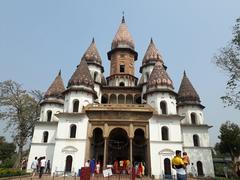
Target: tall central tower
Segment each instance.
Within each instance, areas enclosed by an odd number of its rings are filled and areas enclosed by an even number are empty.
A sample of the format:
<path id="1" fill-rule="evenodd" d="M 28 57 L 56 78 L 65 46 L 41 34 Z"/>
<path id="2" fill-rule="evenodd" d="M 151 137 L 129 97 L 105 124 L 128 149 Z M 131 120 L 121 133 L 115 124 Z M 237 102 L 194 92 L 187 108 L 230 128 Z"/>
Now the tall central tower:
<path id="1" fill-rule="evenodd" d="M 135 72 L 134 65 L 134 61 L 137 60 L 137 56 L 138 56 L 137 52 L 135 51 L 135 47 L 133 39 L 131 35 L 128 30 L 127 26 L 125 22 L 124 16 L 123 15 L 122 20 L 122 21 L 116 34 L 112 42 L 111 49 L 107 54 L 108 54 L 108 59 L 111 61 L 110 66 L 110 76 L 106 78 L 109 86 L 136 86 L 138 78 L 134 77 Z"/>

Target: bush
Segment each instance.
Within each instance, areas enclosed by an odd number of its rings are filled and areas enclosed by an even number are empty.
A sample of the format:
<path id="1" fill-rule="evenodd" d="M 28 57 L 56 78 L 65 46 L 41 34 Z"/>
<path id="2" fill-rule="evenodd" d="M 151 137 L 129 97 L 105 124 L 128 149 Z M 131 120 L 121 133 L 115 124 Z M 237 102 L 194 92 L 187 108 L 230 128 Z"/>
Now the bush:
<path id="1" fill-rule="evenodd" d="M 3 177 L 18 176 L 24 175 L 27 174 L 26 172 L 19 169 L 15 169 L 5 168 L 7 169 L 3 168 L 0 168 L 0 178 Z"/>

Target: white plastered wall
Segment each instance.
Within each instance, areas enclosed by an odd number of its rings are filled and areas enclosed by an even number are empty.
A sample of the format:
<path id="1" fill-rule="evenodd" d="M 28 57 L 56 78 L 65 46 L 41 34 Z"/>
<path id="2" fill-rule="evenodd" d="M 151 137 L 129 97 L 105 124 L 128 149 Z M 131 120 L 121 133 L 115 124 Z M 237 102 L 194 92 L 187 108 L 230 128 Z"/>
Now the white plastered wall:
<path id="1" fill-rule="evenodd" d="M 167 106 L 167 113 L 168 115 L 173 114 L 177 114 L 176 107 L 176 100 L 174 96 L 166 92 L 154 92 L 156 93 L 148 94 L 147 97 L 147 104 L 151 105 L 158 113 L 159 114 L 161 114 L 160 106 L 160 102 L 163 101 L 165 101 Z"/>
<path id="2" fill-rule="evenodd" d="M 204 124 L 204 120 L 203 111 L 200 107 L 196 106 L 192 106 L 188 105 L 189 106 L 180 106 L 178 109 L 178 114 L 182 116 L 186 116 L 185 117 L 182 121 L 183 124 L 191 124 L 191 113 L 195 113 L 196 115 L 196 124 Z"/>
<path id="3" fill-rule="evenodd" d="M 82 112 L 83 105 L 84 106 L 85 106 L 91 103 L 93 103 L 93 95 L 91 93 L 80 91 L 72 91 L 67 94 L 66 93 L 64 107 L 64 112 L 69 112 L 69 113 L 73 112 L 73 104 L 74 100 L 79 100 L 79 111 L 77 112 Z"/>
<path id="4" fill-rule="evenodd" d="M 38 121 L 47 121 L 47 113 L 49 110 L 52 111 L 52 116 L 51 121 L 58 121 L 58 118 L 53 114 L 58 114 L 59 112 L 63 112 L 63 105 L 53 104 L 45 104 L 41 106 L 40 120 Z"/>
<path id="5" fill-rule="evenodd" d="M 66 156 L 71 155 L 73 159 L 72 166 L 72 172 L 78 172 L 78 168 L 79 170 L 84 164 L 86 146 L 87 136 L 87 128 L 88 120 L 87 116 L 83 115 L 76 117 L 61 117 L 58 124 L 58 129 L 56 139 L 56 145 L 54 150 L 53 167 L 53 172 L 58 171 L 65 171 Z M 77 127 L 76 134 L 76 138 L 70 138 L 70 128 L 71 124 L 75 124 Z"/>

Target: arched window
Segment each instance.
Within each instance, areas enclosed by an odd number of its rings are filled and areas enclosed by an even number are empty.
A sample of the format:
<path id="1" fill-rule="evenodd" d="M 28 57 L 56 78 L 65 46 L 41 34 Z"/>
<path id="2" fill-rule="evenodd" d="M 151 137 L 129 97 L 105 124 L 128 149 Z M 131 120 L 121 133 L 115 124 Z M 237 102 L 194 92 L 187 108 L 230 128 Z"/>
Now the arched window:
<path id="1" fill-rule="evenodd" d="M 79 108 L 79 100 L 74 100 L 73 103 L 73 112 L 78 112 Z"/>
<path id="2" fill-rule="evenodd" d="M 126 96 L 126 104 L 133 104 L 133 96 L 129 94 Z"/>
<path id="3" fill-rule="evenodd" d="M 194 136 L 193 134 L 193 142 L 194 146 L 199 147 L 200 145 L 199 140 L 199 136 L 195 134 Z"/>
<path id="4" fill-rule="evenodd" d="M 168 127 L 164 126 L 161 128 L 162 138 L 162 140 L 169 140 L 169 136 Z"/>
<path id="5" fill-rule="evenodd" d="M 43 143 L 47 143 L 48 139 L 48 135 L 49 135 L 48 131 L 44 131 L 43 134 Z"/>
<path id="6" fill-rule="evenodd" d="M 124 82 L 120 82 L 119 85 L 120 86 L 125 86 L 125 83 Z"/>
<path id="7" fill-rule="evenodd" d="M 68 155 L 66 158 L 65 171 L 66 172 L 71 172 L 72 168 L 72 161 L 73 159 L 71 155 Z"/>
<path id="8" fill-rule="evenodd" d="M 203 167 L 202 163 L 203 162 L 199 161 L 197 163 L 197 168 L 198 176 L 204 176 Z"/>
<path id="9" fill-rule="evenodd" d="M 149 78 L 149 73 L 147 71 L 145 74 L 145 81 L 143 82 L 147 82 Z"/>
<path id="10" fill-rule="evenodd" d="M 167 114 L 167 110 L 166 103 L 165 101 L 161 101 L 160 104 L 161 114 Z"/>
<path id="11" fill-rule="evenodd" d="M 191 113 L 191 123 L 193 124 L 197 124 L 196 121 L 196 114 L 195 113 Z"/>
<path id="12" fill-rule="evenodd" d="M 110 103 L 111 104 L 116 104 L 117 103 L 117 99 L 115 94 L 112 94 L 110 97 L 110 101 L 109 99 Z"/>
<path id="13" fill-rule="evenodd" d="M 98 73 L 99 72 L 94 72 L 94 81 L 97 81 Z"/>
<path id="14" fill-rule="evenodd" d="M 134 103 L 137 104 L 141 104 L 141 95 L 140 94 L 136 94 L 134 97 Z"/>
<path id="15" fill-rule="evenodd" d="M 118 97 L 118 104 L 124 104 L 125 103 L 125 99 L 124 95 L 120 94 Z"/>
<path id="16" fill-rule="evenodd" d="M 75 124 L 71 124 L 73 125 L 70 125 L 70 138 L 75 138 L 76 136 L 76 130 L 77 128 Z"/>
<path id="17" fill-rule="evenodd" d="M 50 122 L 52 117 L 52 112 L 53 111 L 49 110 L 47 112 L 47 122 Z"/>
<path id="18" fill-rule="evenodd" d="M 107 104 L 108 102 L 108 96 L 109 95 L 106 94 L 102 95 L 101 102 L 103 104 Z"/>

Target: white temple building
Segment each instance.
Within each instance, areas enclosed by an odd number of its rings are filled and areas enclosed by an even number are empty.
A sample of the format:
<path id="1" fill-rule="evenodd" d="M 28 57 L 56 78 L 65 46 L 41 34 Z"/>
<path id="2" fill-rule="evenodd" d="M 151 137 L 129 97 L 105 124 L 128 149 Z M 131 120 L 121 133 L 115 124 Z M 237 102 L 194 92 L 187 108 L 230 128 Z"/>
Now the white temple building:
<path id="1" fill-rule="evenodd" d="M 144 162 L 146 175 L 158 177 L 177 174 L 171 165 L 171 160 L 174 156 L 176 150 L 186 151 L 199 176 L 214 176 L 214 171 L 208 129 L 212 127 L 206 124 L 204 118 L 204 107 L 201 103 L 200 98 L 184 71 L 182 81 L 177 93 L 174 89 L 173 82 L 167 72 L 167 68 L 162 57 L 152 39 L 142 60 L 140 71 L 141 75 L 139 79 L 135 75 L 135 62 L 138 58 L 138 54 L 135 50 L 134 40 L 128 30 L 124 17 L 112 42 L 111 48 L 107 55 L 110 62 L 110 75 L 105 78 L 103 64 L 94 40 L 83 55 L 75 71 L 65 87 L 60 72 L 47 91 L 41 104 L 41 111 L 40 118 L 35 127 L 30 150 L 27 169 L 31 170 L 31 163 L 35 156 L 39 157 L 46 156 L 46 160 L 50 160 L 52 173 L 57 171 L 76 172 L 83 166 L 86 160 L 94 158 L 102 163 L 103 168 L 117 160 L 129 159 L 133 165 L 137 162 Z"/>

